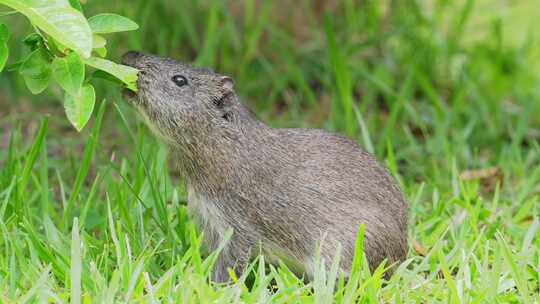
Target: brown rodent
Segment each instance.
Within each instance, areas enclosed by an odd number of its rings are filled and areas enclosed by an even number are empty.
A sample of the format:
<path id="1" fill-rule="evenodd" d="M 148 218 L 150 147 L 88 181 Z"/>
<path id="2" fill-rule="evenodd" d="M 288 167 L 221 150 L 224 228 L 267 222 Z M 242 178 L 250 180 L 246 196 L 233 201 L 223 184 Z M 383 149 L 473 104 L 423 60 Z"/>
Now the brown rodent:
<path id="1" fill-rule="evenodd" d="M 387 265 L 402 261 L 407 254 L 407 223 L 408 205 L 392 178 L 373 156 L 359 148 L 354 142 L 340 135 L 317 129 L 292 129 L 272 128 L 256 118 L 240 101 L 234 91 L 232 78 L 218 74 L 208 69 L 198 68 L 174 60 L 131 51 L 124 55 L 122 63 L 139 69 L 138 93 L 129 98 L 145 119 L 151 128 L 169 147 L 171 157 L 184 174 L 188 198 L 188 210 L 198 221 L 210 249 L 216 249 L 227 229 L 232 229 L 233 235 L 219 256 L 213 272 L 214 281 L 229 281 L 227 268 L 233 268 L 239 275 L 252 256 L 263 253 L 272 264 L 282 260 L 297 272 L 312 277 L 314 270 L 314 255 L 319 245 L 322 258 L 329 264 L 333 259 L 339 243 L 342 249 L 340 269 L 347 275 L 351 266 L 357 229 L 361 223 L 365 225 L 364 251 L 372 269 L 386 259 Z"/>

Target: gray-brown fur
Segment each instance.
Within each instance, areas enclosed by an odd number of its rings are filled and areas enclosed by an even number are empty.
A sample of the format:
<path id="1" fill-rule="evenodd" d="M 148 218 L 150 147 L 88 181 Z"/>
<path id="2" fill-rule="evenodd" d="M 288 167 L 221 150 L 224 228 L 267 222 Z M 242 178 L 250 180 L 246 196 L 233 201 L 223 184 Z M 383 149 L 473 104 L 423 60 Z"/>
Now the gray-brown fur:
<path id="1" fill-rule="evenodd" d="M 407 204 L 397 186 L 384 168 L 369 154 L 345 137 L 322 130 L 310 129 L 285 129 L 273 128 L 258 120 L 239 100 L 233 89 L 232 80 L 206 69 L 197 68 L 169 59 L 130 51 L 123 58 L 124 63 L 139 69 L 138 94 L 129 98 L 143 115 L 151 127 L 169 146 L 171 156 L 185 175 L 189 212 L 197 218 L 210 249 L 216 248 L 227 229 L 233 229 L 233 237 L 218 258 L 213 277 L 217 281 L 228 281 L 227 267 L 231 267 L 239 273 L 253 255 L 262 253 L 272 262 L 282 259 L 298 272 L 305 272 L 309 277 L 313 275 L 314 259 L 317 244 L 321 243 L 321 255 L 327 261 L 332 261 L 339 243 L 342 247 L 341 268 L 346 274 L 350 268 L 358 226 L 363 223 L 365 227 L 364 249 L 372 269 L 385 259 L 390 264 L 404 260 L 407 250 Z M 171 79 L 175 75 L 184 75 L 189 83 L 179 88 Z"/>

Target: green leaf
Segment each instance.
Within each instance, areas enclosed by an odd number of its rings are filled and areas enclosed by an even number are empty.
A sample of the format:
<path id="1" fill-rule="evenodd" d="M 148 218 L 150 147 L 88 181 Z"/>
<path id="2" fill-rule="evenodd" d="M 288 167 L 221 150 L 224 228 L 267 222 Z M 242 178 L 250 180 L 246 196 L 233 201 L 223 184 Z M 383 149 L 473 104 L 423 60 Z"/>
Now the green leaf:
<path id="1" fill-rule="evenodd" d="M 26 85 L 32 94 L 36 95 L 42 93 L 48 86 L 50 79 L 51 78 L 38 79 L 26 77 L 23 77 Z"/>
<path id="2" fill-rule="evenodd" d="M 120 85 L 124 84 L 117 78 L 108 73 L 101 70 L 97 70 L 91 75 L 90 80 L 99 79 L 115 83 L 116 84 Z"/>
<path id="3" fill-rule="evenodd" d="M 74 8 L 81 12 L 83 12 L 81 4 L 79 0 L 69 0 L 70 5 Z"/>
<path id="4" fill-rule="evenodd" d="M 52 65 L 53 75 L 55 79 L 62 88 L 69 94 L 74 96 L 78 95 L 82 86 L 84 79 L 84 64 L 78 54 L 74 52 L 72 52 L 63 58 L 59 57 L 55 58 Z"/>
<path id="5" fill-rule="evenodd" d="M 93 49 L 105 48 L 107 42 L 105 38 L 102 36 L 95 34 L 93 36 Z"/>
<path id="6" fill-rule="evenodd" d="M 90 26 L 81 12 L 71 6 L 67 0 L 0 0 L 0 3 L 10 7 L 18 11 L 28 17 L 33 24 L 65 46 L 77 52 L 86 58 L 90 57 L 92 48 L 92 38 Z"/>
<path id="7" fill-rule="evenodd" d="M 94 49 L 94 51 L 98 56 L 102 57 L 106 57 L 107 53 L 107 49 L 104 47 L 100 48 L 98 48 Z"/>
<path id="8" fill-rule="evenodd" d="M 136 92 L 137 90 L 136 83 L 138 76 L 138 70 L 134 68 L 128 66 L 117 64 L 111 61 L 104 59 L 96 57 L 92 57 L 85 60 L 85 63 L 97 69 L 102 70 L 114 76 L 119 79 L 125 84 L 127 88 Z"/>
<path id="9" fill-rule="evenodd" d="M 74 127 L 80 132 L 88 121 L 92 113 L 95 103 L 95 91 L 93 86 L 88 84 L 83 86 L 80 92 L 80 94 L 75 96 L 68 94 L 65 95 L 64 105 L 67 117 Z"/>
<path id="10" fill-rule="evenodd" d="M 22 65 L 19 70 L 21 75 L 34 78 L 41 78 L 48 73 L 50 73 L 50 56 L 46 50 L 41 48 L 32 52 L 24 61 Z"/>
<path id="11" fill-rule="evenodd" d="M 50 56 L 45 49 L 41 48 L 31 53 L 26 59 L 19 69 L 20 74 L 24 77 L 25 82 L 30 91 L 34 94 L 38 94 L 47 88 L 50 80 L 51 75 L 50 60 Z"/>
<path id="12" fill-rule="evenodd" d="M 88 19 L 88 23 L 89 23 L 93 33 L 99 34 L 119 32 L 136 30 L 140 27 L 134 22 L 126 17 L 115 14 L 105 13 L 107 14 L 99 14 L 92 17 Z"/>

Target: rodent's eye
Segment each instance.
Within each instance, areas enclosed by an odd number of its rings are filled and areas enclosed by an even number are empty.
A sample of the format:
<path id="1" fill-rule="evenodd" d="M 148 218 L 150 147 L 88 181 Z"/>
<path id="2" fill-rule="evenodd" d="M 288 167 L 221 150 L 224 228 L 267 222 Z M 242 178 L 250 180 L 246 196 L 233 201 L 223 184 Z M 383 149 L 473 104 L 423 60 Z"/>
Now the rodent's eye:
<path id="1" fill-rule="evenodd" d="M 179 87 L 181 87 L 188 84 L 188 82 L 187 78 L 181 75 L 176 75 L 172 77 L 172 81 Z"/>

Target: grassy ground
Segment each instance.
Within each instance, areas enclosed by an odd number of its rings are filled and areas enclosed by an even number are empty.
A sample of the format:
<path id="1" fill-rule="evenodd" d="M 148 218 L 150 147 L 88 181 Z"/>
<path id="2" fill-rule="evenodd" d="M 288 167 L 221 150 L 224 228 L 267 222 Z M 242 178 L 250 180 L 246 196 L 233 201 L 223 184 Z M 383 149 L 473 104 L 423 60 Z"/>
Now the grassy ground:
<path id="1" fill-rule="evenodd" d="M 205 1 L 92 1 L 86 6 L 87 14 L 116 11 L 132 18 L 142 25 L 138 32 L 112 38 L 113 58 L 133 47 L 213 67 L 234 77 L 242 97 L 261 117 L 273 125 L 322 127 L 347 134 L 386 164 L 410 200 L 410 253 L 391 279 L 383 280 L 380 269 L 371 274 L 362 262 L 360 247 L 355 270 L 349 282 L 334 279 L 336 273 L 319 270 L 313 283 L 306 284 L 282 266 L 265 266 L 263 258 L 253 263 L 250 278 L 237 278 L 235 285 L 220 286 L 210 283 L 208 277 L 213 258 L 201 245 L 201 238 L 186 214 L 181 176 L 168 167 L 166 152 L 135 117 L 135 112 L 122 102 L 116 88 L 104 83 L 98 91 L 109 102 L 100 104 L 91 123 L 81 135 L 71 130 L 64 118 L 57 88 L 50 88 L 46 96 L 30 97 L 15 74 L 0 73 L 0 302 L 109 303 L 176 302 L 319 303 L 390 303 L 536 303 L 540 301 L 540 220 L 540 115 L 539 36 L 532 30 L 540 18 L 535 1 L 521 1 L 502 10 L 505 1 L 431 1 L 429 6 L 413 0 L 357 3 L 349 0 L 324 5 L 324 1 L 298 1 L 298 9 L 283 1 L 244 1 L 244 5 Z M 21 36 L 27 29 L 15 15 L 1 19 L 18 26 Z M 333 12 L 325 16 L 323 7 Z"/>

